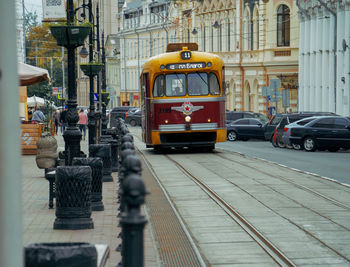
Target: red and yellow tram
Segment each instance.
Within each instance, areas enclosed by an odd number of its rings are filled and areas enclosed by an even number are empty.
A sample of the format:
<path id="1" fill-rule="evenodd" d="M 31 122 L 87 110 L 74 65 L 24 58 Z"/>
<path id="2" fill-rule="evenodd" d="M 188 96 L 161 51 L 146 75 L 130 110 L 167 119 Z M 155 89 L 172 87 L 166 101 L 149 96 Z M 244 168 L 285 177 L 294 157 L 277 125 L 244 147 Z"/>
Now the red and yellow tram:
<path id="1" fill-rule="evenodd" d="M 169 44 L 166 53 L 150 58 L 145 64 L 141 76 L 141 96 L 142 120 L 142 137 L 147 147 L 160 148 L 173 147 L 177 148 L 190 147 L 205 147 L 209 149 L 214 149 L 217 142 L 225 142 L 227 136 L 225 124 L 225 103 L 224 80 L 224 63 L 217 55 L 198 51 L 198 46 L 194 43 L 187 44 Z"/>

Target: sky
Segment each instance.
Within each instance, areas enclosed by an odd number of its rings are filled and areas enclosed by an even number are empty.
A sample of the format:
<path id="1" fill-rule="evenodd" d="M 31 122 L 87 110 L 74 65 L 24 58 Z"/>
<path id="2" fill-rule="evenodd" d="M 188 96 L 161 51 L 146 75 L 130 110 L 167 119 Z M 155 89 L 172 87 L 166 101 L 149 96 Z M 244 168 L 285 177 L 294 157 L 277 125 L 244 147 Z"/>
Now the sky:
<path id="1" fill-rule="evenodd" d="M 38 15 L 39 22 L 41 22 L 42 18 L 42 0 L 24 0 L 24 4 L 26 9 L 28 12 L 32 12 L 36 11 L 36 12 Z"/>

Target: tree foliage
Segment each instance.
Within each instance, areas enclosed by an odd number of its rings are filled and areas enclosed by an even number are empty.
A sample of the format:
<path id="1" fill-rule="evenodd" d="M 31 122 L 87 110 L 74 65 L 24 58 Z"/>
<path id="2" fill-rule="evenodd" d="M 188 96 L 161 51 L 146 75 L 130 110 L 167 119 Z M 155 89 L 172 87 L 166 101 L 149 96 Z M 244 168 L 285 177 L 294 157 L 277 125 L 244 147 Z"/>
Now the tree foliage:
<path id="1" fill-rule="evenodd" d="M 31 65 L 46 69 L 49 71 L 52 84 L 50 86 L 47 82 L 43 82 L 39 84 L 28 87 L 28 96 L 32 96 L 34 95 L 42 97 L 46 97 L 52 93 L 52 87 L 63 87 L 62 76 L 62 48 L 57 45 L 56 41 L 51 34 L 49 27 L 49 24 L 44 24 L 38 25 L 32 25 L 26 35 L 26 47 L 27 63 Z M 67 78 L 67 67 L 65 66 L 65 74 Z M 67 61 L 65 57 L 65 64 Z"/>

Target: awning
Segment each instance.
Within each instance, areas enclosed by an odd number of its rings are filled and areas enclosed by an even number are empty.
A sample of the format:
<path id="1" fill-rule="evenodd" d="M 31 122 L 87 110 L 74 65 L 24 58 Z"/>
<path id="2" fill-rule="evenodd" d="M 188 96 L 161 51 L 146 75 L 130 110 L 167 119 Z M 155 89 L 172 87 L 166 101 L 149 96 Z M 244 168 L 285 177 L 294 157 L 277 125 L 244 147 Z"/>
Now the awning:
<path id="1" fill-rule="evenodd" d="M 36 84 L 41 82 L 45 80 L 50 80 L 49 74 L 47 70 L 37 67 L 33 66 L 23 63 L 19 62 L 18 65 L 18 73 L 20 81 L 20 85 L 23 86 L 27 86 Z"/>

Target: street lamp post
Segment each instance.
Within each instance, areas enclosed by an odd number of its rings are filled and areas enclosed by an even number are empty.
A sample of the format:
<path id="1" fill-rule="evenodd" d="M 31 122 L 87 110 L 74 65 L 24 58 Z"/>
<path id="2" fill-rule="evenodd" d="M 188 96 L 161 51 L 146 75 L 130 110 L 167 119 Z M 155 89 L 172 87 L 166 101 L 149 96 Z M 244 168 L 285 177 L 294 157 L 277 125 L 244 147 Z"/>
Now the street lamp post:
<path id="1" fill-rule="evenodd" d="M 106 66 L 104 40 L 104 32 L 102 32 L 102 65 L 103 63 L 102 72 L 102 91 L 106 91 Z M 106 113 L 107 104 L 104 101 L 102 104 L 102 133 L 104 129 L 107 129 L 107 125 L 108 123 Z"/>
<path id="2" fill-rule="evenodd" d="M 67 118 L 68 126 L 64 132 L 63 135 L 65 143 L 65 165 L 71 165 L 74 157 L 80 157 L 80 142 L 82 135 L 77 126 L 77 122 L 79 121 L 79 117 L 76 109 L 77 105 L 76 75 L 76 64 L 75 53 L 76 45 L 67 44 L 68 56 L 68 107 Z M 68 0 L 67 15 L 67 20 L 69 25 L 74 25 L 74 11 L 73 0 Z"/>

